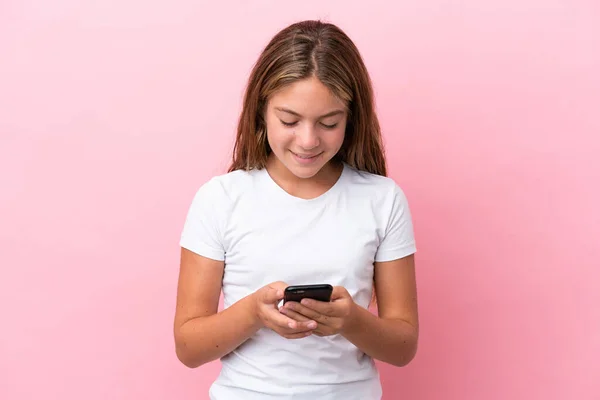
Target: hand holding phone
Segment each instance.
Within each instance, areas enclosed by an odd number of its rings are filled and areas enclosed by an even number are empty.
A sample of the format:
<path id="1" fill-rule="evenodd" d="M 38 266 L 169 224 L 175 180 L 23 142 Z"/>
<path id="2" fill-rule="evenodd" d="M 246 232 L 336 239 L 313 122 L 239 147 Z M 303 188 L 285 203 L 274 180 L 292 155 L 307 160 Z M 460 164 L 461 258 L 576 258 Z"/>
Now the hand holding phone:
<path id="1" fill-rule="evenodd" d="M 278 309 L 277 304 L 284 296 L 284 291 L 288 284 L 280 282 L 274 282 L 261 288 L 249 296 L 253 304 L 252 310 L 255 312 L 255 316 L 262 326 L 272 330 L 281 336 L 290 339 L 299 339 L 310 335 L 317 325 L 314 321 L 305 318 L 300 321 L 281 314 Z"/>
<path id="2" fill-rule="evenodd" d="M 291 287 L 284 292 L 284 300 L 288 301 L 279 309 L 281 313 L 294 319 L 300 322 L 313 321 L 317 322 L 317 327 L 312 332 L 318 336 L 328 336 L 342 333 L 347 327 L 352 325 L 356 319 L 358 309 L 361 308 L 354 301 L 351 295 L 345 288 L 340 286 L 330 289 L 329 285 L 308 285 L 310 286 Z"/>

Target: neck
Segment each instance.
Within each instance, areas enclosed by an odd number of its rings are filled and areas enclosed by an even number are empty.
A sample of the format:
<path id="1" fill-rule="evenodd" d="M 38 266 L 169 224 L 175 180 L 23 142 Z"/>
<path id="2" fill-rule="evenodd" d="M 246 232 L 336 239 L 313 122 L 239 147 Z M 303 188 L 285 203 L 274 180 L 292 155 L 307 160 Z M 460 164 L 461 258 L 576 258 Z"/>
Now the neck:
<path id="1" fill-rule="evenodd" d="M 315 175 L 309 178 L 302 178 L 298 177 L 288 170 L 286 166 L 278 160 L 274 154 L 270 154 L 267 163 L 266 169 L 273 180 L 282 188 L 290 194 L 294 196 L 307 199 L 317 197 L 329 190 L 335 184 L 339 178 L 343 169 L 342 162 L 331 160 Z"/>

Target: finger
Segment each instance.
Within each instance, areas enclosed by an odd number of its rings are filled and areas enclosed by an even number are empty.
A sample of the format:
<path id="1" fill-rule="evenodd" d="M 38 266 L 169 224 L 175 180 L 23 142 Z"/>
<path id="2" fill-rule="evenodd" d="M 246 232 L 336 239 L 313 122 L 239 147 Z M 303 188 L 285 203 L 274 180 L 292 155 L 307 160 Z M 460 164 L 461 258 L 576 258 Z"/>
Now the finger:
<path id="1" fill-rule="evenodd" d="M 282 281 L 276 281 L 278 282 L 273 282 L 268 286 L 279 290 L 285 290 L 285 288 L 289 286 L 288 284 Z"/>
<path id="2" fill-rule="evenodd" d="M 282 289 L 276 288 L 278 287 L 268 286 L 266 289 L 262 299 L 264 303 L 271 304 L 277 303 L 278 302 L 282 299 L 284 294 Z"/>
<path id="3" fill-rule="evenodd" d="M 331 301 L 332 301 L 343 298 L 348 297 L 349 294 L 345 288 L 341 286 L 334 286 L 333 289 L 331 297 Z"/>
<path id="4" fill-rule="evenodd" d="M 289 303 L 285 306 L 289 311 L 294 312 L 319 323 L 325 323 L 327 320 L 327 316 L 324 315 L 313 309 L 296 302 L 292 302 L 294 303 Z"/>
<path id="5" fill-rule="evenodd" d="M 337 315 L 336 310 L 336 305 L 333 301 L 331 302 L 325 302 L 304 298 L 298 306 L 304 307 L 302 309 L 294 310 L 310 318 L 313 318 L 312 314 L 305 314 L 306 309 L 310 310 L 314 313 L 315 312 L 323 316 L 328 316 L 332 317 Z"/>
<path id="6" fill-rule="evenodd" d="M 301 321 L 297 321 L 287 316 L 283 315 L 280 311 L 274 310 L 268 312 L 269 322 L 276 326 L 289 332 L 290 333 L 306 332 L 307 331 L 316 328 L 316 322 L 311 320 Z"/>
<path id="7" fill-rule="evenodd" d="M 280 312 L 289 317 L 299 322 L 311 321 L 312 320 L 303 315 L 294 311 L 288 307 L 281 307 Z"/>
<path id="8" fill-rule="evenodd" d="M 311 336 L 313 331 L 307 331 L 305 332 L 289 334 L 279 334 L 282 336 L 288 339 L 299 339 Z"/>

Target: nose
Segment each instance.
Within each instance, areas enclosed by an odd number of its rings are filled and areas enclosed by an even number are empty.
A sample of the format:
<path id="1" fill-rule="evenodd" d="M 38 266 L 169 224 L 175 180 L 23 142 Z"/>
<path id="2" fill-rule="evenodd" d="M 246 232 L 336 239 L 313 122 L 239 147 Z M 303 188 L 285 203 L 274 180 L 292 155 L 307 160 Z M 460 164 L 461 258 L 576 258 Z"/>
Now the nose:
<path id="1" fill-rule="evenodd" d="M 302 128 L 296 130 L 296 141 L 299 147 L 305 150 L 311 150 L 319 146 L 320 142 L 317 130 L 309 124 L 305 124 Z"/>

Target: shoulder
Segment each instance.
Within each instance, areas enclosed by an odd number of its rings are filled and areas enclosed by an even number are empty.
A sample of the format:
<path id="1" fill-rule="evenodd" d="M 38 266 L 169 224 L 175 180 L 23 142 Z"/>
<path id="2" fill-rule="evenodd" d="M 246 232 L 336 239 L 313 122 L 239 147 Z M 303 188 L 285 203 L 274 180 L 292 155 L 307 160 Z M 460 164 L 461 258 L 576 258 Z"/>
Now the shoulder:
<path id="1" fill-rule="evenodd" d="M 255 181 L 258 171 L 253 171 L 237 170 L 230 172 L 214 176 L 200 185 L 196 193 L 196 197 L 203 197 L 219 204 L 223 205 L 238 197 L 252 188 Z"/>
<path id="2" fill-rule="evenodd" d="M 364 196 L 369 198 L 376 203 L 387 203 L 397 201 L 406 202 L 406 197 L 403 189 L 399 186 L 395 180 L 389 177 L 358 170 L 348 165 L 346 166 L 347 176 L 346 180 L 348 189 L 356 196 Z"/>

